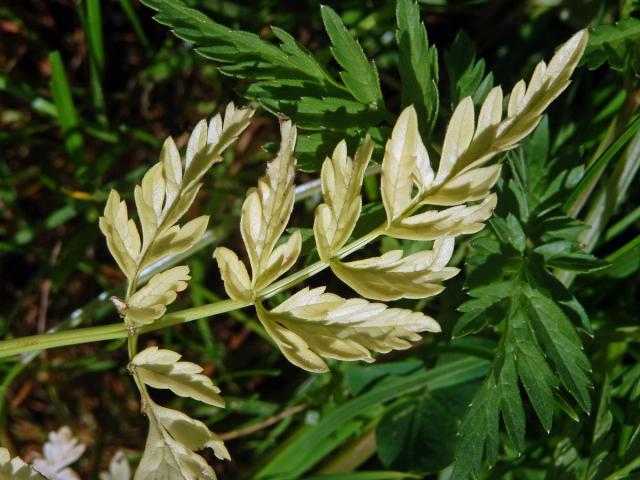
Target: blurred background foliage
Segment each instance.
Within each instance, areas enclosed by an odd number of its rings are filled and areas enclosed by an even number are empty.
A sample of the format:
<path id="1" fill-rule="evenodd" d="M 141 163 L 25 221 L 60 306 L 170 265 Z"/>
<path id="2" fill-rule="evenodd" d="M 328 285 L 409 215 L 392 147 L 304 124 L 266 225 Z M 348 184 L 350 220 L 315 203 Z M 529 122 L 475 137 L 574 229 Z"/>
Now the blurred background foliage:
<path id="1" fill-rule="evenodd" d="M 391 354 L 372 366 L 334 363 L 330 375 L 309 375 L 288 364 L 271 345 L 251 313 L 237 312 L 148 335 L 141 342 L 167 347 L 202 365 L 221 387 L 229 406 L 225 411 L 174 399 L 226 437 L 234 460 L 215 466 L 223 478 L 414 478 L 427 474 L 449 478 L 459 423 L 494 358 L 505 312 L 491 312 L 475 317 L 455 311 L 467 298 L 464 287 L 477 287 L 472 274 L 483 255 L 510 259 L 521 247 L 511 235 L 501 235 L 501 221 L 523 234 L 522 250 L 546 243 L 543 201 L 596 227 L 586 229 L 568 221 L 557 240 L 576 242 L 610 265 L 591 274 L 557 273 L 591 318 L 582 338 L 593 366 L 592 415 L 587 417 L 568 396 L 554 395 L 556 418 L 550 435 L 535 421 L 528 422 L 524 456 L 504 437 L 495 468 L 479 473 L 486 478 L 628 478 L 640 464 L 638 339 L 640 193 L 636 179 L 640 146 L 636 117 L 639 103 L 640 4 L 636 1 L 570 0 L 422 0 L 418 8 L 439 61 L 439 112 L 421 128 L 431 151 L 437 151 L 453 106 L 467 94 L 479 102 L 492 84 L 509 88 L 580 27 L 594 27 L 588 50 L 571 88 L 553 106 L 536 139 L 508 158 L 497 222 L 476 237 L 461 242 L 455 261 L 468 271 L 447 283 L 446 293 L 427 301 L 402 301 L 403 306 L 427 311 L 443 324 L 444 335 L 428 337 L 409 351 Z M 110 188 L 129 193 L 157 156 L 163 138 L 172 134 L 180 147 L 197 121 L 218 111 L 228 102 L 258 101 L 265 107 L 222 165 L 214 167 L 192 214 L 212 214 L 212 230 L 187 259 L 194 279 L 176 307 L 212 302 L 225 295 L 210 252 L 222 241 L 239 246 L 237 228 L 241 199 L 263 170 L 278 133 L 273 111 L 283 110 L 302 126 L 299 185 L 313 180 L 325 153 L 344 135 L 353 140 L 369 130 L 380 144 L 409 95 L 403 87 L 395 38 L 396 18 L 394 2 L 327 1 L 378 68 L 383 103 L 341 108 L 309 103 L 308 112 L 300 111 L 301 97 L 316 89 L 289 85 L 281 91 L 250 76 L 258 67 L 225 61 L 212 41 L 206 59 L 152 18 L 154 11 L 132 0 L 32 1 L 3 3 L 0 13 L 0 337 L 7 338 L 118 321 L 107 297 L 123 288 L 123 278 L 113 265 L 96 225 Z M 84 478 L 95 478 L 117 448 L 125 448 L 133 462 L 144 443 L 146 424 L 126 370 L 126 353 L 122 341 L 53 350 L 0 362 L 0 443 L 27 457 L 44 442 L 47 432 L 67 423 L 90 448 L 77 469 Z M 273 25 L 287 32 L 310 51 L 334 78 L 340 78 L 317 1 L 197 0 L 186 3 L 228 28 L 250 32 L 275 44 Z M 306 261 L 314 261 L 309 219 L 319 198 L 314 191 L 301 196 L 292 223 L 306 234 Z M 575 254 L 569 260 L 546 249 L 541 252 L 548 270 L 576 267 Z M 523 157 L 530 177 L 544 183 L 528 190 L 520 184 Z M 379 201 L 376 176 L 366 178 L 367 200 Z M 362 220 L 362 229 L 381 211 L 371 207 Z M 318 280 L 346 291 L 325 272 Z M 395 240 L 385 239 L 381 249 L 404 248 Z M 597 270 L 588 258 L 574 270 Z M 563 180 L 551 192 L 543 190 L 561 176 Z M 480 333 L 452 341 L 451 332 L 458 334 Z M 536 416 L 529 404 L 525 404 L 528 419 Z"/>

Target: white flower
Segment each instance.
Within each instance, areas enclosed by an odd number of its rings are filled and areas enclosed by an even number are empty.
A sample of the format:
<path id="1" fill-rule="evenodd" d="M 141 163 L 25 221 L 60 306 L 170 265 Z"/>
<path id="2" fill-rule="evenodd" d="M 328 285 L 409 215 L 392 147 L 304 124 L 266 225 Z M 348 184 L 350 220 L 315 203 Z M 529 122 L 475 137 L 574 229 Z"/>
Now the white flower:
<path id="1" fill-rule="evenodd" d="M 56 432 L 49 432 L 49 441 L 44 445 L 43 450 L 44 457 L 33 460 L 33 467 L 49 480 L 79 480 L 77 473 L 68 467 L 79 459 L 85 451 L 85 445 L 80 443 L 78 439 L 74 437 L 69 427 L 63 426 Z"/>
<path id="2" fill-rule="evenodd" d="M 131 476 L 131 472 L 129 464 L 123 452 L 119 450 L 114 455 L 109 465 L 109 471 L 100 473 L 100 480 L 130 480 Z"/>

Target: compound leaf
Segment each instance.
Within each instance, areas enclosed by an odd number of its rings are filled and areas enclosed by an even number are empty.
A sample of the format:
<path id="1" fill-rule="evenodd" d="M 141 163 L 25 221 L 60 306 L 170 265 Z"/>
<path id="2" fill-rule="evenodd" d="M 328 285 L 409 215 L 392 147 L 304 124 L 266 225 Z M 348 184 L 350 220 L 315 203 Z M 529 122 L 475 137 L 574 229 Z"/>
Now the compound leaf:
<path id="1" fill-rule="evenodd" d="M 147 284 L 131 296 L 126 302 L 125 317 L 127 321 L 140 324 L 146 324 L 150 323 L 164 315 L 167 306 L 175 301 L 177 293 L 186 289 L 188 280 L 191 278 L 189 274 L 189 267 L 185 266 L 178 266 L 154 275 Z"/>
<path id="2" fill-rule="evenodd" d="M 256 306 L 259 318 L 288 360 L 303 369 L 314 372 L 324 372 L 329 369 L 321 357 L 352 361 L 356 360 L 373 361 L 371 351 L 385 353 L 389 351 L 410 348 L 411 342 L 420 339 L 418 333 L 425 331 L 437 332 L 441 329 L 435 320 L 419 312 L 388 307 L 379 303 L 372 303 L 360 298 L 344 299 L 334 294 L 324 293 L 324 286 L 313 289 L 306 288 L 298 292 L 274 309 L 268 311 L 259 302 Z"/>
<path id="3" fill-rule="evenodd" d="M 411 0 L 399 0 L 396 5 L 396 15 L 397 23 L 396 36 L 399 52 L 399 69 L 402 86 L 402 104 L 404 108 L 412 104 L 416 110 L 422 138 L 428 138 L 436 121 L 439 107 L 438 82 L 438 58 L 435 46 L 429 46 L 427 34 L 424 24 L 420 20 L 420 10 L 417 3 Z"/>
<path id="4" fill-rule="evenodd" d="M 219 395 L 220 391 L 207 376 L 201 374 L 203 369 L 195 363 L 180 361 L 181 355 L 172 351 L 152 346 L 138 353 L 131 362 L 141 380 L 146 384 L 154 388 L 171 390 L 174 394 L 184 397 L 189 397 L 214 406 L 224 407 L 224 401 Z"/>
<path id="5" fill-rule="evenodd" d="M 319 254 L 321 259 L 328 262 L 332 255 L 343 246 L 353 232 L 361 211 L 362 201 L 360 193 L 366 167 L 373 151 L 373 146 L 368 136 L 358 149 L 352 161 L 347 155 L 347 146 L 344 140 L 337 145 L 331 157 L 326 159 L 323 165 L 321 175 L 321 181 L 324 203 L 319 205 L 315 212 L 314 232 Z"/>
<path id="6" fill-rule="evenodd" d="M 362 296 L 371 299 L 387 301 L 403 298 L 422 298 L 439 294 L 445 288 L 439 282 L 454 277 L 460 269 L 446 266 L 452 255 L 455 242 L 453 238 L 440 238 L 434 242 L 433 250 L 426 250 L 404 257 L 402 250 L 392 250 L 379 257 L 375 257 L 351 262 L 331 261 L 331 268 L 338 277 Z"/>
<path id="7" fill-rule="evenodd" d="M 214 471 L 201 456 L 194 452 L 198 450 L 211 447 L 216 457 L 222 460 L 230 458 L 228 452 L 219 438 L 208 429 L 204 423 L 189 417 L 178 411 L 162 407 L 151 401 L 147 405 L 147 410 L 150 426 L 144 453 L 133 480 L 160 480 L 168 478 L 184 480 L 215 480 L 216 476 Z"/>
<path id="8" fill-rule="evenodd" d="M 382 97 L 377 70 L 374 63 L 368 61 L 358 42 L 350 34 L 337 13 L 324 4 L 321 8 L 321 14 L 324 25 L 332 44 L 331 51 L 335 59 L 344 70 L 339 74 L 345 85 L 351 93 L 360 103 L 378 105 L 382 106 Z"/>
<path id="9" fill-rule="evenodd" d="M 387 142 L 382 164 L 381 185 L 381 190 L 383 202 L 387 215 L 387 222 L 389 226 L 403 215 L 411 203 L 414 184 L 414 179 L 418 178 L 420 187 L 425 190 L 429 188 L 434 176 L 430 166 L 428 154 L 419 134 L 416 110 L 411 106 L 404 109 L 400 115 L 394 127 L 390 138 Z"/>
<path id="10" fill-rule="evenodd" d="M 241 227 L 242 236 L 247 249 L 252 272 L 252 286 L 255 291 L 268 285 L 291 267 L 299 255 L 301 244 L 300 234 L 293 234 L 286 243 L 276 248 L 277 243 L 285 229 L 293 208 L 294 200 L 294 187 L 295 159 L 293 155 L 296 139 L 296 129 L 288 119 L 281 122 L 281 140 L 280 149 L 273 161 L 268 164 L 266 173 L 259 181 L 258 187 L 250 189 L 242 208 Z"/>
<path id="11" fill-rule="evenodd" d="M 614 25 L 601 25 L 593 29 L 581 63 L 586 65 L 591 69 L 596 69 L 606 62 L 613 70 L 623 71 L 631 65 L 632 69 L 637 73 L 640 66 L 640 59 L 637 53 L 640 42 L 640 19 L 630 16 L 622 18 Z"/>

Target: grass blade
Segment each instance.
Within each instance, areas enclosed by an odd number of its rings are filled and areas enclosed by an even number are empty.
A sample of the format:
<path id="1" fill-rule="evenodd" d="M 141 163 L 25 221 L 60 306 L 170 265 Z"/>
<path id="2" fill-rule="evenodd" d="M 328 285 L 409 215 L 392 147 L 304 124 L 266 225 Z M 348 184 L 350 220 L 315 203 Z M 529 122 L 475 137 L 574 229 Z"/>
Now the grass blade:
<path id="1" fill-rule="evenodd" d="M 54 102 L 58 113 L 57 119 L 65 138 L 64 143 L 65 149 L 76 166 L 80 167 L 83 157 L 83 137 L 80 128 L 80 123 L 64 67 L 61 58 L 59 51 L 54 51 L 49 54 L 49 59 L 52 71 L 52 77 L 50 84 Z M 76 177 L 82 174 L 82 168 L 76 169 Z"/>
<path id="2" fill-rule="evenodd" d="M 575 218 L 592 192 L 604 170 L 625 145 L 629 142 L 640 128 L 640 115 L 634 118 L 629 125 L 613 144 L 611 144 L 599 158 L 590 166 L 581 180 L 565 203 L 564 210 L 571 216 Z"/>

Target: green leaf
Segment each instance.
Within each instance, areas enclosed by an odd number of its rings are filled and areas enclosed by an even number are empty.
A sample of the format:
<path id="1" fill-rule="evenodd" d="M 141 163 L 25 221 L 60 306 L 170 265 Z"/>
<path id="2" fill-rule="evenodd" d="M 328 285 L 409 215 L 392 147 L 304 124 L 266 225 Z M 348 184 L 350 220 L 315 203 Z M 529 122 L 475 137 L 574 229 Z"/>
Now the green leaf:
<path id="1" fill-rule="evenodd" d="M 315 451 L 322 448 L 342 426 L 351 419 L 355 418 L 371 407 L 426 387 L 432 392 L 473 381 L 486 375 L 487 365 L 483 360 L 476 358 L 465 358 L 440 365 L 429 370 L 423 370 L 386 382 L 382 385 L 345 403 L 321 419 L 318 423 L 298 437 L 297 441 L 289 445 L 271 458 L 270 462 L 255 475 L 256 480 L 263 480 L 277 478 L 282 480 L 299 478 L 323 458 L 314 455 Z"/>
<path id="2" fill-rule="evenodd" d="M 437 118 L 439 105 L 438 82 L 438 60 L 436 46 L 429 46 L 426 29 L 420 19 L 420 10 L 417 3 L 412 0 L 398 0 L 396 8 L 396 16 L 397 22 L 396 39 L 399 50 L 399 69 L 402 85 L 402 108 L 414 104 L 418 117 L 421 136 L 428 139 Z"/>
<path id="3" fill-rule="evenodd" d="M 631 141 L 640 129 L 640 115 L 636 115 L 629 123 L 627 127 L 607 149 L 591 164 L 578 184 L 573 190 L 571 195 L 566 201 L 564 205 L 564 210 L 571 216 L 575 217 L 582 207 L 588 198 L 602 174 L 607 165 L 611 162 L 627 143 Z"/>
<path id="4" fill-rule="evenodd" d="M 403 403 L 386 412 L 379 423 L 376 432 L 377 453 L 380 460 L 385 467 L 400 470 L 418 471 L 425 473 L 436 472 L 444 468 L 451 463 L 455 449 L 457 426 L 457 419 L 451 413 L 450 406 L 435 395 L 427 393 L 415 400 Z"/>
<path id="5" fill-rule="evenodd" d="M 613 278 L 625 278 L 631 275 L 640 269 L 640 235 L 606 257 L 606 261 L 610 263 L 609 267 L 597 273 L 598 276 L 602 275 Z"/>
<path id="6" fill-rule="evenodd" d="M 497 454 L 499 439 L 498 429 L 499 425 L 500 391 L 497 387 L 494 375 L 489 375 L 474 397 L 469 409 L 460 426 L 460 434 L 456 448 L 453 471 L 451 475 L 451 480 L 465 480 L 470 476 L 478 477 L 483 458 L 486 456 L 490 464 L 494 464 Z"/>
<path id="7" fill-rule="evenodd" d="M 498 417 L 501 416 L 510 441 L 518 451 L 525 449 L 525 421 L 524 408 L 518 381 L 519 380 L 545 430 L 550 431 L 554 413 L 554 390 L 560 382 L 586 412 L 590 409 L 589 390 L 591 383 L 587 375 L 590 366 L 575 328 L 559 302 L 566 299 L 551 296 L 561 294 L 554 284 L 548 282 L 548 277 L 553 278 L 546 272 L 538 272 L 532 265 L 524 266 L 528 274 L 520 274 L 515 281 L 490 284 L 470 291 L 475 299 L 463 304 L 462 309 L 478 315 L 486 314 L 487 309 L 506 295 L 508 300 L 503 337 L 499 345 L 490 373 L 476 394 L 460 428 L 460 439 L 456 449 L 456 459 L 452 478 L 461 479 L 478 475 L 484 458 L 491 465 L 496 461 L 499 444 L 499 430 Z"/>
<path id="8" fill-rule="evenodd" d="M 419 361 L 408 361 L 406 362 L 398 362 L 368 365 L 366 366 L 354 366 L 347 371 L 346 376 L 346 381 L 349 388 L 353 395 L 360 395 L 362 392 L 388 377 L 394 378 L 414 372 L 424 365 Z"/>
<path id="9" fill-rule="evenodd" d="M 81 165 L 82 159 L 83 139 L 80 127 L 80 120 L 78 116 L 60 54 L 58 51 L 49 53 L 49 61 L 51 65 L 52 73 L 52 78 L 50 82 L 50 86 L 57 111 L 57 119 L 65 138 L 64 143 L 65 149 L 75 164 L 81 167 L 76 170 L 76 175 L 80 176 L 85 169 Z"/>
<path id="10" fill-rule="evenodd" d="M 150 48 L 150 44 L 146 35 L 143 29 L 135 9 L 132 4 L 130 0 L 118 0 L 120 5 L 122 9 L 125 13 L 129 20 L 140 42 L 148 52 Z"/>
<path id="11" fill-rule="evenodd" d="M 345 84 L 355 99 L 364 104 L 370 105 L 375 109 L 384 106 L 376 67 L 374 63 L 368 61 L 360 45 L 347 30 L 339 15 L 328 6 L 324 5 L 321 8 L 321 14 L 324 25 L 332 44 L 331 51 L 334 57 L 343 70 L 340 75 Z"/>
<path id="12" fill-rule="evenodd" d="M 586 373 L 591 371 L 589 361 L 583 351 L 581 341 L 570 320 L 558 305 L 544 292 L 539 288 L 534 288 L 527 286 L 524 290 L 531 307 L 530 313 L 532 318 L 532 323 L 538 338 L 555 369 L 564 386 L 578 402 L 585 412 L 590 412 L 591 404 L 589 389 L 592 383 Z"/>
<path id="13" fill-rule="evenodd" d="M 535 248 L 534 251 L 542 255 L 548 267 L 579 272 L 591 272 L 600 270 L 609 266 L 608 262 L 599 259 L 591 254 L 580 249 L 577 242 L 564 241 L 563 240 L 548 243 Z"/>
<path id="14" fill-rule="evenodd" d="M 317 60 L 286 31 L 273 27 L 273 34 L 281 43 L 276 45 L 253 33 L 232 29 L 218 23 L 199 11 L 188 7 L 181 0 L 143 0 L 144 4 L 158 11 L 154 18 L 160 23 L 169 26 L 179 38 L 195 43 L 197 52 L 207 58 L 217 62 L 222 73 L 243 80 L 245 97 L 259 101 L 264 107 L 275 113 L 285 113 L 301 128 L 344 130 L 350 128 L 366 128 L 380 123 L 388 114 L 384 107 L 375 66 L 369 63 L 356 40 L 345 29 L 339 17 L 327 7 L 323 8 L 323 17 L 334 46 L 332 50 L 338 62 L 344 69 L 341 76 L 344 84 L 333 78 Z M 331 115 L 333 122 L 327 126 L 326 115 Z"/>
<path id="15" fill-rule="evenodd" d="M 518 219 L 511 213 L 509 213 L 506 219 L 495 217 L 489 222 L 498 237 L 502 243 L 511 245 L 514 248 L 520 253 L 524 252 L 526 245 L 526 235 Z"/>
<path id="16" fill-rule="evenodd" d="M 551 173 L 548 163 L 549 159 L 549 124 L 547 115 L 543 117 L 538 126 L 530 136 L 523 140 L 522 147 L 509 155 L 509 163 L 514 177 L 509 183 L 509 189 L 516 195 L 520 213 L 519 218 L 525 222 L 529 220 L 529 216 L 539 205 L 552 182 L 548 178 Z M 521 191 L 522 197 L 517 194 Z"/>
<path id="17" fill-rule="evenodd" d="M 600 25 L 592 30 L 583 59 L 581 63 L 592 69 L 596 69 L 606 62 L 613 70 L 622 71 L 630 69 L 637 73 L 640 67 L 640 58 L 638 54 L 640 47 L 640 19 L 632 17 L 624 17 L 616 25 Z"/>
<path id="18" fill-rule="evenodd" d="M 525 446 L 525 415 L 524 408 L 518 384 L 518 373 L 516 369 L 516 357 L 514 353 L 517 349 L 513 343 L 505 347 L 505 355 L 500 374 L 497 381 L 499 386 L 501 399 L 500 408 L 504 425 L 510 439 L 518 451 L 522 451 Z"/>
<path id="19" fill-rule="evenodd" d="M 359 472 L 354 472 L 334 474 L 319 475 L 317 476 L 305 477 L 305 480 L 385 480 L 408 479 L 419 479 L 423 477 L 408 473 L 388 471 L 357 471 Z"/>
<path id="20" fill-rule="evenodd" d="M 450 84 L 451 106 L 456 105 L 464 98 L 468 96 L 474 97 L 477 91 L 482 87 L 482 91 L 488 92 L 493 84 L 493 78 L 490 72 L 485 78 L 485 61 L 482 59 L 476 61 L 476 51 L 474 42 L 471 39 L 464 31 L 459 31 L 450 47 L 444 51 L 444 60 Z M 474 98 L 474 103 L 478 104 L 484 99 L 478 94 L 478 98 Z"/>
<path id="21" fill-rule="evenodd" d="M 526 392 L 543 427 L 547 432 L 551 429 L 553 418 L 553 389 L 558 382 L 546 362 L 544 354 L 537 343 L 531 328 L 528 310 L 529 306 L 523 296 L 519 295 L 512 299 L 508 327 L 512 333 L 511 339 L 508 336 L 507 343 L 514 344 L 513 350 L 516 360 L 519 377 Z"/>
<path id="22" fill-rule="evenodd" d="M 102 84 L 102 78 L 104 71 L 105 60 L 101 8 L 100 0 L 87 0 L 85 4 L 80 3 L 78 11 L 82 26 L 85 32 L 87 39 L 89 54 L 89 60 L 91 83 L 91 91 L 93 104 L 97 119 L 101 126 L 106 127 L 108 123 L 107 121 L 105 101 Z"/>

